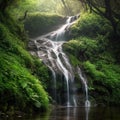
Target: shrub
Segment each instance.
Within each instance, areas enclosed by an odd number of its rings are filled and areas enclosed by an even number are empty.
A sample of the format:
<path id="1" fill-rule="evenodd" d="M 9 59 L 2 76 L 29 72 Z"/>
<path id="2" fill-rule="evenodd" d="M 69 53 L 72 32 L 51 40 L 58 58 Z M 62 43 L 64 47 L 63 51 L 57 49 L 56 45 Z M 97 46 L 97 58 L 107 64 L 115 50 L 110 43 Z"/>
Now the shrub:
<path id="1" fill-rule="evenodd" d="M 98 34 L 103 35 L 110 34 L 112 31 L 112 27 L 111 27 L 109 22 L 105 19 L 95 14 L 85 13 L 83 14 L 82 14 L 77 23 L 72 26 L 71 29 L 72 37 L 77 37 L 83 35 L 81 36 L 96 37 Z"/>
<path id="2" fill-rule="evenodd" d="M 78 38 L 68 41 L 70 42 L 65 43 L 63 47 L 64 47 L 64 51 L 68 52 L 66 53 L 71 53 L 81 60 L 95 60 L 93 59 L 101 57 L 99 55 L 103 53 L 107 50 L 107 41 L 106 36 L 99 35 L 96 39 L 91 38 L 83 36 L 82 38 L 82 36 Z"/>
<path id="3" fill-rule="evenodd" d="M 17 34 L 12 34 L 10 30 L 3 24 L 0 24 L 0 35 L 1 33 L 0 40 L 0 87 L 0 109 L 5 112 L 11 110 L 11 108 L 15 110 L 21 110 L 27 112 L 27 111 L 29 112 L 32 110 L 36 110 L 47 109 L 49 101 L 48 96 L 48 95 L 45 91 L 40 80 L 43 80 L 43 76 L 45 80 L 47 78 L 48 80 L 47 70 L 48 70 L 42 63 L 35 58 L 33 59 L 29 53 L 25 50 L 24 46 L 25 46 L 23 42 L 15 35 Z M 35 69 L 39 70 L 40 73 L 38 75 L 38 71 L 35 71 Z M 34 72 L 34 76 L 32 75 Z M 28 110 L 28 106 L 29 106 L 29 110 Z M 46 75 L 47 77 L 44 77 Z"/>
<path id="4" fill-rule="evenodd" d="M 89 61 L 84 62 L 84 68 L 87 76 L 89 76 L 89 79 L 91 84 L 89 84 L 90 88 L 94 88 L 90 90 L 90 92 L 93 91 L 99 94 L 101 98 L 98 98 L 105 102 L 113 104 L 120 104 L 119 100 L 120 98 L 120 86 L 119 88 L 120 81 L 120 77 L 119 70 L 120 72 L 119 65 L 109 64 L 107 64 L 103 61 L 99 60 L 99 61 L 93 64 Z M 106 98 L 105 96 L 107 96 L 107 100 Z M 93 96 L 96 97 L 98 96 Z"/>

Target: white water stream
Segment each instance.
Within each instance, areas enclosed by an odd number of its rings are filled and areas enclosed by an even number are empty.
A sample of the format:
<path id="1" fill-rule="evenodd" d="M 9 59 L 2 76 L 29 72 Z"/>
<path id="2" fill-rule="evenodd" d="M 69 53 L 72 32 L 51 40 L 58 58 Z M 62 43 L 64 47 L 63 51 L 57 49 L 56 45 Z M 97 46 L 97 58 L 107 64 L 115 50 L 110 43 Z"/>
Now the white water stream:
<path id="1" fill-rule="evenodd" d="M 87 80 L 83 75 L 81 70 L 78 66 L 78 73 L 81 81 L 84 87 L 85 93 L 85 98 L 86 96 L 85 103 L 85 107 L 90 107 L 90 103 L 88 99 L 88 89 Z"/>

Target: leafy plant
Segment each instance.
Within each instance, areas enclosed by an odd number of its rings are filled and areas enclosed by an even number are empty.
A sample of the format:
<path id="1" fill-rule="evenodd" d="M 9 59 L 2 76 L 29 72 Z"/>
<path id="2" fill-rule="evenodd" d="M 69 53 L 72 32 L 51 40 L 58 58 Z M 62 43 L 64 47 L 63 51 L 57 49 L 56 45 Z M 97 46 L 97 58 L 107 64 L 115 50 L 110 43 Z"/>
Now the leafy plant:
<path id="1" fill-rule="evenodd" d="M 0 40 L 0 87 L 0 102 L 1 106 L 0 107 L 1 111 L 5 111 L 3 112 L 9 111 L 12 109 L 16 111 L 17 110 L 21 110 L 27 112 L 26 110 L 29 112 L 31 112 L 31 110 L 44 110 L 48 108 L 49 101 L 48 97 L 49 98 L 48 94 L 46 93 L 42 84 L 40 81 L 47 78 L 48 80 L 48 73 L 47 75 L 48 69 L 36 58 L 32 59 L 34 58 L 25 50 L 25 43 L 23 43 L 23 41 L 19 39 L 19 35 L 15 34 L 12 33 L 12 32 L 7 25 L 0 23 L 0 35 L 1 33 Z M 28 106 L 29 106 L 29 110 L 28 110 Z M 34 72 L 34 77 L 33 75 Z M 47 77 L 44 76 L 46 75 Z"/>
<path id="2" fill-rule="evenodd" d="M 109 22 L 105 19 L 95 14 L 84 13 L 83 15 L 82 13 L 78 21 L 78 22 L 71 27 L 72 35 L 70 36 L 75 37 L 77 37 L 82 35 L 83 36 L 93 37 L 97 37 L 98 34 L 102 35 L 111 34 L 112 32 L 112 28 Z"/>

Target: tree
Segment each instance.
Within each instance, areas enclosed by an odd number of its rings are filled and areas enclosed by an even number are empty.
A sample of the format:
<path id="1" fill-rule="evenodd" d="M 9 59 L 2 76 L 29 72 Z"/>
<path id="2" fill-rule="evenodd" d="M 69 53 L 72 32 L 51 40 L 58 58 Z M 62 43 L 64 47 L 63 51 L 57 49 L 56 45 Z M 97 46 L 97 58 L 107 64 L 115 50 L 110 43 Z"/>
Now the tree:
<path id="1" fill-rule="evenodd" d="M 66 15 L 74 15 L 79 13 L 81 8 L 82 8 L 80 2 L 77 0 L 60 0 L 63 6 L 64 6 L 64 10 L 66 13 Z"/>
<path id="2" fill-rule="evenodd" d="M 78 0 L 81 2 L 85 4 L 86 6 L 87 4 L 87 6 L 92 13 L 92 11 L 100 15 L 105 17 L 105 18 L 109 20 L 113 28 L 115 34 L 117 34 L 117 25 L 119 21 L 120 23 L 120 9 L 119 11 L 120 1 L 118 0 L 99 0 L 101 1 L 97 0 Z"/>
<path id="3" fill-rule="evenodd" d="M 6 9 L 10 6 L 17 3 L 17 2 L 21 0 L 0 0 L 0 11 L 4 13 L 5 13 Z"/>

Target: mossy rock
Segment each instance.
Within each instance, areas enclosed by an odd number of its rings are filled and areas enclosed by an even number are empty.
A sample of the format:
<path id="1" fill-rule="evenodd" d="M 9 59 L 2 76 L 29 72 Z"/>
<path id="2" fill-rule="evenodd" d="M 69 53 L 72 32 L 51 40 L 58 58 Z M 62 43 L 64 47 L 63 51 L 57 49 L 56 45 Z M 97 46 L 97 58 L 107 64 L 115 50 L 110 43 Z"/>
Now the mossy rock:
<path id="1" fill-rule="evenodd" d="M 62 16 L 53 14 L 42 14 L 38 12 L 39 13 L 35 13 L 29 14 L 27 18 L 24 23 L 25 28 L 26 32 L 27 30 L 30 37 L 35 37 L 39 36 L 48 32 L 50 32 L 57 29 L 59 26 L 65 23 L 66 18 Z"/>

